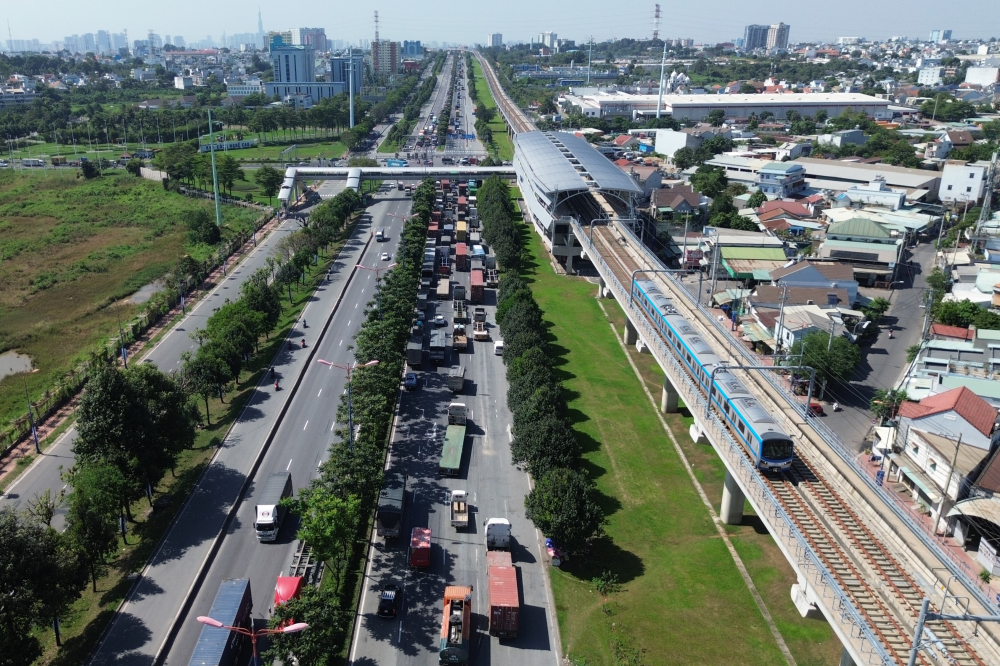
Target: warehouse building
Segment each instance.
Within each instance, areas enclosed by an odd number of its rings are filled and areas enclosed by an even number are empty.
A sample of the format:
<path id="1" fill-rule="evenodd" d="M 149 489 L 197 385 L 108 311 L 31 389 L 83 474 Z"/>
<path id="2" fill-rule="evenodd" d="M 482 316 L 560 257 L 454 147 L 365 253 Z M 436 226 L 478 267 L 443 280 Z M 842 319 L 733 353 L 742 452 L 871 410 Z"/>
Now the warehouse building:
<path id="1" fill-rule="evenodd" d="M 795 111 L 804 117 L 814 117 L 818 111 L 825 111 L 828 117 L 837 117 L 847 110 L 864 112 L 874 119 L 892 119 L 892 112 L 889 108 L 889 101 L 858 93 L 787 93 L 783 94 L 674 95 L 663 95 L 661 113 L 679 119 L 699 121 L 706 119 L 711 111 L 721 109 L 727 118 L 748 118 L 752 113 L 759 117 L 766 112 L 772 113 L 775 118 L 784 119 L 788 111 Z M 602 118 L 625 117 L 633 119 L 656 115 L 659 96 L 654 94 L 647 95 L 626 93 L 613 90 L 573 88 L 565 96 L 564 101 L 578 107 L 585 116 Z"/>

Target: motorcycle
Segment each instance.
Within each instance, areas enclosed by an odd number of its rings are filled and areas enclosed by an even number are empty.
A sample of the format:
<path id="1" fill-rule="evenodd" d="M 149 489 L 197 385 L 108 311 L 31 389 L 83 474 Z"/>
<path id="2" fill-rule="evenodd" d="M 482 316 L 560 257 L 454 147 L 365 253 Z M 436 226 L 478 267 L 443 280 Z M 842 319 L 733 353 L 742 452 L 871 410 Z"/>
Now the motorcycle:
<path id="1" fill-rule="evenodd" d="M 301 346 L 303 349 L 306 348 L 306 343 L 304 339 L 301 342 Z"/>

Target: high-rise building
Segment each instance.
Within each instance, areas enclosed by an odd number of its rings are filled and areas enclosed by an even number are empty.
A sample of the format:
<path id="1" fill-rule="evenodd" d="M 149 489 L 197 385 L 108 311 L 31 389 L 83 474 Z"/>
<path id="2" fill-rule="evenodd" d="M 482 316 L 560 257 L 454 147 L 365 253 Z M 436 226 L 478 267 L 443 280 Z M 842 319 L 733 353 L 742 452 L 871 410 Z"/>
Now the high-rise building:
<path id="1" fill-rule="evenodd" d="M 399 43 L 387 40 L 373 40 L 371 44 L 371 56 L 373 71 L 377 74 L 394 74 L 398 72 L 401 61 L 401 51 Z"/>
<path id="2" fill-rule="evenodd" d="M 783 23 L 780 23 L 775 25 L 771 25 L 768 30 L 766 46 L 767 50 L 787 50 L 789 37 L 790 26 Z"/>
<path id="3" fill-rule="evenodd" d="M 769 26 L 765 25 L 752 24 L 745 27 L 744 42 L 744 48 L 749 51 L 766 48 L 769 29 Z"/>
<path id="4" fill-rule="evenodd" d="M 275 83 L 298 83 L 315 82 L 315 52 L 312 46 L 287 44 L 275 37 L 270 44 L 270 57 L 273 73 L 273 79 Z"/>
<path id="5" fill-rule="evenodd" d="M 488 36 L 486 46 L 493 48 L 499 48 L 503 46 L 503 39 L 501 33 L 493 33 Z"/>
<path id="6" fill-rule="evenodd" d="M 402 56 L 405 58 L 423 57 L 423 49 L 420 41 L 416 41 L 404 40 L 402 44 Z"/>
<path id="7" fill-rule="evenodd" d="M 176 35 L 173 38 L 173 43 L 175 47 L 181 48 L 185 48 L 185 40 L 182 36 Z"/>
<path id="8" fill-rule="evenodd" d="M 358 95 L 363 88 L 365 65 L 365 56 L 361 53 L 354 53 L 349 57 L 348 55 L 334 56 L 330 58 L 331 73 L 330 78 L 335 87 L 335 94 L 348 93 L 352 90 L 350 80 L 353 76 L 353 91 Z"/>
<path id="9" fill-rule="evenodd" d="M 556 49 L 558 38 L 556 33 L 549 31 L 539 34 L 535 42 L 551 49 Z"/>
<path id="10" fill-rule="evenodd" d="M 312 45 L 317 52 L 325 52 L 329 50 L 328 43 L 324 28 L 295 28 L 291 30 L 292 44 L 301 45 Z"/>
<path id="11" fill-rule="evenodd" d="M 171 35 L 168 34 L 164 36 L 164 45 L 170 44 L 172 45 L 173 44 Z"/>
<path id="12" fill-rule="evenodd" d="M 82 37 L 82 53 L 92 53 L 96 52 L 96 45 L 95 38 L 93 33 L 85 33 Z"/>
<path id="13" fill-rule="evenodd" d="M 104 30 L 99 30 L 96 34 L 96 47 L 99 53 L 106 54 L 111 53 L 112 49 L 110 34 Z"/>
<path id="14" fill-rule="evenodd" d="M 148 38 L 149 45 L 151 49 L 162 49 L 163 43 L 162 38 L 157 34 L 150 30 L 148 34 Z"/>
<path id="15" fill-rule="evenodd" d="M 111 43 L 113 52 L 117 53 L 121 51 L 121 49 L 127 49 L 128 45 L 127 36 L 122 33 L 112 33 L 111 38 Z"/>
<path id="16" fill-rule="evenodd" d="M 952 39 L 952 30 L 943 30 L 941 34 L 941 42 L 947 42 Z"/>
<path id="17" fill-rule="evenodd" d="M 929 41 L 935 43 L 939 42 L 941 38 L 941 30 L 931 30 L 930 37 Z"/>
<path id="18" fill-rule="evenodd" d="M 291 30 L 286 30 L 284 31 L 268 31 L 266 37 L 264 44 L 265 48 L 271 48 L 274 44 L 275 37 L 281 37 L 281 44 L 286 45 L 293 45 L 292 34 Z"/>

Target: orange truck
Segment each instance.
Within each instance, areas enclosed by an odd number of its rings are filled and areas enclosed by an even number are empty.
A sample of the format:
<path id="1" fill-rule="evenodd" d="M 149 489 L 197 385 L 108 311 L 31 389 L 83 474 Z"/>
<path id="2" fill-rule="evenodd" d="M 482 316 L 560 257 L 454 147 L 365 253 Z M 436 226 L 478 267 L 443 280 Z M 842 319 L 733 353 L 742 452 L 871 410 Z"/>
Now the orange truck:
<path id="1" fill-rule="evenodd" d="M 472 612 L 472 596 L 473 588 L 469 586 L 448 586 L 445 590 L 443 604 L 443 618 L 440 638 L 439 657 L 439 664 L 468 664 L 469 655 Z"/>

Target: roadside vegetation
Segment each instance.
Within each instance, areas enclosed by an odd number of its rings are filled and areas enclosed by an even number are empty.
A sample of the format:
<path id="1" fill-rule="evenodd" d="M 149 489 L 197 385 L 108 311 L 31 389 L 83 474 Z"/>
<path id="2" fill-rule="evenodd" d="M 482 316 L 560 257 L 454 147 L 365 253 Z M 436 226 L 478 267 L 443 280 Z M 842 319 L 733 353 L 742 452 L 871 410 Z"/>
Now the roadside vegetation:
<path id="1" fill-rule="evenodd" d="M 322 276 L 349 233 L 353 208 L 361 201 L 350 191 L 322 205 L 322 214 L 305 229 L 289 236 L 288 248 L 279 248 L 276 261 L 244 284 L 239 297 L 210 317 L 204 330 L 193 332 L 199 343 L 198 353 L 186 357 L 179 372 L 169 375 L 146 363 L 120 367 L 111 356 L 94 369 L 77 414 L 76 464 L 63 474 L 68 487 L 61 493 L 31 499 L 27 511 L 0 510 L 0 587 L 20 592 L 0 609 L 0 640 L 10 648 L 3 662 L 15 666 L 27 666 L 33 663 L 73 666 L 84 662 L 132 584 L 131 575 L 141 570 L 224 436 L 250 396 Z M 56 508 L 66 506 L 66 530 L 60 533 L 50 527 Z M 280 277 L 268 284 L 271 270 Z"/>
<path id="2" fill-rule="evenodd" d="M 489 117 L 486 121 L 486 126 L 491 132 L 489 137 L 496 158 L 502 161 L 513 161 L 513 146 L 511 140 L 508 136 L 505 122 L 500 115 L 495 101 L 492 96 L 479 63 L 476 59 L 471 58 L 468 71 L 473 84 L 469 87 L 469 94 L 476 103 L 478 119 L 481 113 L 485 112 L 484 118 Z M 479 126 L 477 121 L 477 133 L 479 133 Z"/>

